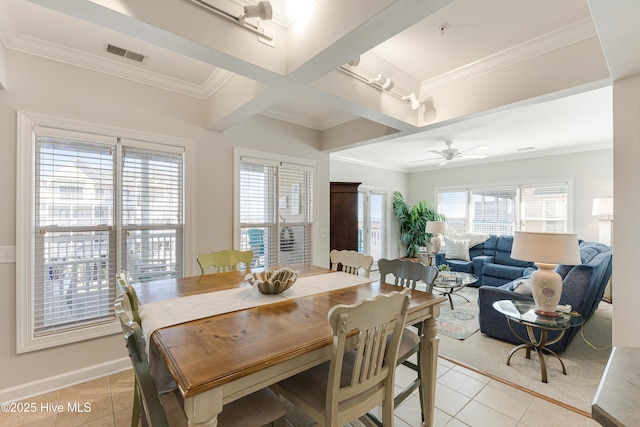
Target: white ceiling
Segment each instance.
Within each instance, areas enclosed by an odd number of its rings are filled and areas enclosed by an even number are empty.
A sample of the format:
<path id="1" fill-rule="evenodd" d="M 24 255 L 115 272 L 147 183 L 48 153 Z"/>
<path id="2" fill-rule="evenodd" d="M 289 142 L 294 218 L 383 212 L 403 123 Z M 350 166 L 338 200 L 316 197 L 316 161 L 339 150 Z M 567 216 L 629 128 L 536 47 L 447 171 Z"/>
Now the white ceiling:
<path id="1" fill-rule="evenodd" d="M 349 0 L 273 0 L 274 20 L 255 23 L 274 36 L 273 47 L 259 42 L 257 36 L 187 0 L 3 0 L 0 4 L 0 38 L 8 49 L 35 54 L 202 99 L 209 113 L 208 128 L 224 132 L 259 114 L 311 128 L 333 138 L 319 146 L 337 158 L 406 171 L 422 170 L 437 167 L 430 150 L 443 150 L 448 139 L 460 150 L 483 146 L 468 152 L 489 154 L 485 160 L 455 160 L 445 167 L 612 146 L 612 110 L 610 76 L 598 69 L 605 56 L 600 50 L 583 68 L 596 70 L 587 78 L 569 69 L 560 86 L 532 98 L 525 93 L 536 77 L 523 72 L 522 94 L 505 84 L 482 87 L 481 96 L 503 98 L 489 109 L 474 105 L 476 99 L 462 92 L 461 112 L 449 113 L 441 97 L 492 74 L 507 73 L 535 58 L 574 47 L 600 36 L 603 47 L 611 46 L 608 66 L 613 75 L 640 70 L 640 65 L 618 50 L 640 39 L 631 16 L 640 16 L 640 1 L 618 0 L 617 8 L 607 8 L 607 0 L 541 0 L 534 2 L 506 0 Z M 413 113 L 406 103 L 336 70 L 360 54 L 360 66 L 346 68 L 368 79 L 381 72 L 395 81 L 393 92 L 401 97 L 413 91 L 426 106 Z M 105 52 L 108 43 L 148 56 L 141 64 Z M 257 1 L 206 0 L 231 13 L 240 15 L 243 5 Z M 335 137 L 337 130 L 352 122 L 363 128 L 361 134 Z M 242 87 L 242 101 L 224 103 L 224 97 Z M 303 5 L 308 17 L 294 16 L 293 7 Z M 612 29 L 623 16 L 625 34 Z"/>

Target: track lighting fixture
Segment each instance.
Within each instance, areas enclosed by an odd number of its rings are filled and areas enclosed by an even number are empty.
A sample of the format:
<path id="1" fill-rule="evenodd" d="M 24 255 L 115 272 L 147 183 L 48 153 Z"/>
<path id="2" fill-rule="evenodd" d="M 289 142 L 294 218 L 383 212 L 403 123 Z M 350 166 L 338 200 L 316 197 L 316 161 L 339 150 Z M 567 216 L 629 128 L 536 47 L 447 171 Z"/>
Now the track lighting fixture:
<path id="1" fill-rule="evenodd" d="M 385 77 L 381 74 L 377 74 L 375 78 L 369 80 L 369 84 L 374 84 L 378 86 L 384 90 L 387 91 L 391 90 L 393 88 L 394 82 L 389 78 Z"/>
<path id="2" fill-rule="evenodd" d="M 380 74 L 378 74 L 372 78 L 367 78 L 359 74 L 352 69 L 341 65 L 340 70 L 363 82 L 368 84 L 393 96 L 398 99 L 408 102 L 412 110 L 419 110 L 423 104 L 419 100 L 414 92 L 407 95 L 403 96 L 393 91 L 394 83 L 391 79 Z M 359 63 L 359 56 L 358 58 L 350 61 L 346 64 L 352 67 L 356 67 Z"/>
<path id="3" fill-rule="evenodd" d="M 255 5 L 249 5 L 244 7 L 244 14 L 242 18 L 252 18 L 257 17 L 263 20 L 271 20 L 273 15 L 271 3 L 268 1 L 260 1 Z"/>
<path id="4" fill-rule="evenodd" d="M 271 3 L 268 1 L 260 1 L 255 5 L 249 5 L 244 7 L 244 14 L 237 16 L 225 11 L 204 0 L 187 0 L 198 5 L 209 11 L 214 13 L 239 25 L 246 29 L 255 33 L 271 41 L 273 37 L 266 33 L 265 29 L 247 21 L 246 18 L 258 18 L 262 20 L 271 20 L 273 15 Z"/>
<path id="5" fill-rule="evenodd" d="M 357 57 L 353 59 L 347 63 L 350 66 L 355 67 L 359 65 L 360 61 L 360 56 L 357 56 Z"/>
<path id="6" fill-rule="evenodd" d="M 408 101 L 410 105 L 412 110 L 416 110 L 420 109 L 421 105 L 421 104 L 414 92 L 413 92 L 408 95 L 402 97 L 402 100 L 407 101 Z"/>

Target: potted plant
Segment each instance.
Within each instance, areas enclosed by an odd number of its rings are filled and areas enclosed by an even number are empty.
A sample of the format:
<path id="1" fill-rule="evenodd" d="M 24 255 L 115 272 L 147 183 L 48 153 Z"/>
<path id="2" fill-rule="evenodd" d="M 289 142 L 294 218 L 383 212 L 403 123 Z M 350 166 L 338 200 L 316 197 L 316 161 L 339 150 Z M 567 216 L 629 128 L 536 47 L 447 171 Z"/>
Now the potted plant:
<path id="1" fill-rule="evenodd" d="M 412 207 L 406 204 L 401 193 L 396 191 L 393 196 L 393 207 L 400 226 L 400 238 L 402 242 L 407 248 L 407 256 L 412 258 L 417 257 L 420 247 L 425 246 L 431 237 L 425 230 L 427 221 L 442 221 L 446 220 L 445 216 L 430 207 L 429 202 L 425 200 L 421 200 Z"/>

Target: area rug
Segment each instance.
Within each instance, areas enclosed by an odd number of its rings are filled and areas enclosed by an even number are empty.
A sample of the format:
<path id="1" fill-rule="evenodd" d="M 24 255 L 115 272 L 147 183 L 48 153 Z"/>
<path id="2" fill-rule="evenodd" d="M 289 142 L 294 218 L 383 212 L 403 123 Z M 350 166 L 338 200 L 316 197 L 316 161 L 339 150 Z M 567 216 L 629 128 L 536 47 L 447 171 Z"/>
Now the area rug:
<path id="1" fill-rule="evenodd" d="M 566 367 L 567 375 L 562 374 L 560 363 L 554 357 L 546 357 L 547 365 L 548 383 L 542 383 L 539 362 L 535 353 L 531 355 L 531 359 L 525 359 L 523 350 L 513 355 L 510 366 L 506 366 L 506 358 L 515 345 L 491 338 L 478 331 L 464 340 L 456 339 L 440 333 L 439 355 L 449 360 L 475 369 L 491 376 L 562 403 L 587 413 L 591 412 L 591 405 L 611 351 L 611 321 L 612 305 L 602 302 L 589 320 L 584 325 L 581 332 L 572 341 L 565 352 L 559 354 Z M 460 301 L 459 297 L 454 303 L 455 308 Z M 477 288 L 468 288 L 477 292 Z"/>
<path id="2" fill-rule="evenodd" d="M 469 337 L 479 330 L 477 295 L 477 290 L 470 288 L 464 288 L 452 296 L 454 308 L 452 311 L 448 300 L 442 303 L 440 309 L 440 315 L 437 320 L 437 330 L 440 335 L 445 335 L 452 338 L 463 340 Z M 462 296 L 470 300 L 466 301 Z"/>

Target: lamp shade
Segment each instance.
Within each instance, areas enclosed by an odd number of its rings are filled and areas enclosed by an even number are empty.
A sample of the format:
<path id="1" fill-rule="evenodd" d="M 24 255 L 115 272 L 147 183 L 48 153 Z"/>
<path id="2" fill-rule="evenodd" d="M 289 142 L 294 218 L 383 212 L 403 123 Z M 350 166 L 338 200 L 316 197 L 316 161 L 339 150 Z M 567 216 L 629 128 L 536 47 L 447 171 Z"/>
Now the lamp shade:
<path id="1" fill-rule="evenodd" d="M 592 215 L 595 216 L 613 216 L 613 198 L 610 197 L 606 198 L 593 198 Z"/>
<path id="2" fill-rule="evenodd" d="M 512 247 L 511 257 L 515 259 L 526 261 L 551 264 L 577 265 L 581 263 L 577 234 L 567 233 L 531 232 L 517 231 L 516 230 Z"/>
<path id="3" fill-rule="evenodd" d="M 426 233 L 435 234 L 441 234 L 446 232 L 447 226 L 446 222 L 442 221 L 428 221 L 426 224 L 426 230 L 425 228 Z"/>

